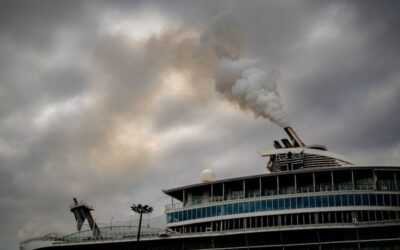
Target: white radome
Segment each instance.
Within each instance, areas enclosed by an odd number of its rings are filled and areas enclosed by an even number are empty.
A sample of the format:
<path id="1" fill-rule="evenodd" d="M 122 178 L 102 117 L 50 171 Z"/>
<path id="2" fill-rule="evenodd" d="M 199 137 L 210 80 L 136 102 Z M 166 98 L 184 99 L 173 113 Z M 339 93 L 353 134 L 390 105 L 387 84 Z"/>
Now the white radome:
<path id="1" fill-rule="evenodd" d="M 215 180 L 216 178 L 216 176 L 214 172 L 210 169 L 205 169 L 201 172 L 200 177 L 201 182 L 210 182 Z"/>

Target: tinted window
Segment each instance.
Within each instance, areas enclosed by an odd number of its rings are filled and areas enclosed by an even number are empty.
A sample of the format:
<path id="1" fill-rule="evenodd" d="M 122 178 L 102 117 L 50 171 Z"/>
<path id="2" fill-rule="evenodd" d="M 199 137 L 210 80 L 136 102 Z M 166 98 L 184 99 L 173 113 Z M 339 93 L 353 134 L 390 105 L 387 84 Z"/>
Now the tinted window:
<path id="1" fill-rule="evenodd" d="M 297 199 L 297 208 L 303 208 L 303 197 L 297 197 L 296 201 Z"/>
<path id="2" fill-rule="evenodd" d="M 329 198 L 329 206 L 332 206 L 330 207 L 335 206 L 335 200 L 333 195 L 330 195 Z"/>
<path id="3" fill-rule="evenodd" d="M 278 201 L 279 205 L 278 209 L 284 209 L 284 199 L 279 199 Z"/>
<path id="4" fill-rule="evenodd" d="M 328 205 L 328 196 L 324 195 L 322 197 L 322 205 L 323 207 L 327 207 Z"/>
<path id="5" fill-rule="evenodd" d="M 315 207 L 315 197 L 314 196 L 311 196 L 309 197 L 310 207 Z"/>
<path id="6" fill-rule="evenodd" d="M 294 209 L 296 208 L 296 198 L 291 198 L 291 208 Z"/>
<path id="7" fill-rule="evenodd" d="M 369 196 L 370 204 L 371 206 L 375 206 L 377 203 L 376 199 L 376 195 L 374 194 L 370 194 Z"/>
<path id="8" fill-rule="evenodd" d="M 355 196 L 354 194 L 355 201 L 355 205 L 360 206 L 358 205 L 362 205 L 362 201 L 361 196 L 360 194 L 356 194 Z"/>
<path id="9" fill-rule="evenodd" d="M 309 197 L 307 196 L 308 197 L 303 197 L 303 204 L 304 208 L 309 208 L 310 206 Z"/>
<path id="10" fill-rule="evenodd" d="M 268 211 L 273 210 L 272 203 L 272 201 L 271 200 L 267 200 L 266 202 L 267 208 Z"/>
<path id="11" fill-rule="evenodd" d="M 285 205 L 285 209 L 290 209 L 290 198 L 286 198 L 284 199 Z"/>

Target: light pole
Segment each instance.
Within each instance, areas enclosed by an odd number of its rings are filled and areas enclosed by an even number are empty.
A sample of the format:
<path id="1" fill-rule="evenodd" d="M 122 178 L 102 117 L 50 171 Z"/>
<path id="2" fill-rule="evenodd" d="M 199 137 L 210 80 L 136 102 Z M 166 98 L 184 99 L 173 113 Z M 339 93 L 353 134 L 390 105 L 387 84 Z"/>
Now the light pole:
<path id="1" fill-rule="evenodd" d="M 153 208 L 147 205 L 136 204 L 138 205 L 133 204 L 131 207 L 132 210 L 137 213 L 140 214 L 139 224 L 137 237 L 137 241 L 141 240 L 140 239 L 140 236 L 142 220 L 142 214 L 150 214 L 153 210 Z"/>

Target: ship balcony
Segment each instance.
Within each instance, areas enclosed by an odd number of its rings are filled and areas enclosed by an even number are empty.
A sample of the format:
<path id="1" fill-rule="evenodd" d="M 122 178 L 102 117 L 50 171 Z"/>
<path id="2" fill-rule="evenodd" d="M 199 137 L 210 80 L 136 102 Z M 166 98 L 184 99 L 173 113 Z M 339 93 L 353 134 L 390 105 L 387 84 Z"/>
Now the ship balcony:
<path id="1" fill-rule="evenodd" d="M 274 196 L 291 195 L 309 193 L 331 193 L 347 191 L 371 191 L 393 192 L 400 191 L 400 169 L 396 167 L 348 167 L 347 169 L 339 168 L 327 169 L 316 171 L 302 171 L 272 175 L 263 175 L 206 183 L 196 184 L 191 186 L 164 191 L 172 197 L 171 204 L 166 206 L 166 211 L 188 207 L 192 207 L 229 201 L 264 197 L 271 198 Z"/>

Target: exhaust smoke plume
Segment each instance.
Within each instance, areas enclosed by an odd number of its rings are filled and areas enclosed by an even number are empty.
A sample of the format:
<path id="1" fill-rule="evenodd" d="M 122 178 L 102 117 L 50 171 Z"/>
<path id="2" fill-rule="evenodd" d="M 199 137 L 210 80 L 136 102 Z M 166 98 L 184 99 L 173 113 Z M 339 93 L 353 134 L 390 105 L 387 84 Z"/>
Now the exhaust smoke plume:
<path id="1" fill-rule="evenodd" d="M 231 102 L 237 104 L 242 110 L 250 110 L 258 117 L 263 117 L 269 119 L 282 127 L 288 126 L 285 116 L 281 99 L 277 86 L 279 78 L 279 73 L 275 70 L 270 70 L 262 59 L 254 58 L 247 59 L 242 57 L 243 51 L 243 35 L 240 29 L 240 26 L 230 14 L 224 13 L 218 15 L 213 21 L 208 29 L 204 34 L 204 40 L 213 48 L 218 59 L 215 68 L 215 89 L 224 97 Z"/>

